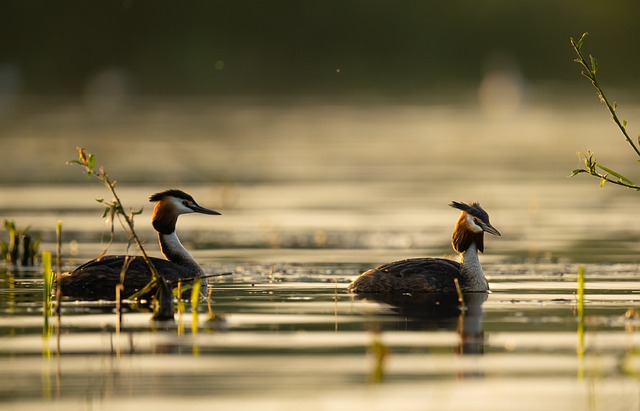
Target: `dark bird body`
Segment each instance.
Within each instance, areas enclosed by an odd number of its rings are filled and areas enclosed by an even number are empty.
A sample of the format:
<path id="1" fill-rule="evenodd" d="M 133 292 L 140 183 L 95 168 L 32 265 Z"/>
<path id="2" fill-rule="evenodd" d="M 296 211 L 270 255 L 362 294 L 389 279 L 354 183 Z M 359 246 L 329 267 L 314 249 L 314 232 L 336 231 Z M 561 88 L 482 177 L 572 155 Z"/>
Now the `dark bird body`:
<path id="1" fill-rule="evenodd" d="M 62 283 L 63 295 L 69 298 L 85 300 L 115 300 L 115 287 L 119 284 L 121 271 L 125 260 L 125 256 L 109 255 L 101 258 L 92 260 L 78 267 L 71 273 L 63 274 Z M 150 281 L 152 277 L 149 268 L 143 258 L 139 256 L 131 257 L 131 259 L 125 276 L 123 296 L 129 296 L 145 287 Z M 185 273 L 182 267 L 165 259 L 149 257 L 157 271 L 170 285 L 174 285 L 179 280 L 185 278 L 192 278 L 196 276 Z"/>
<path id="2" fill-rule="evenodd" d="M 449 205 L 461 210 L 461 214 L 456 223 L 452 237 L 452 244 L 455 251 L 461 255 L 461 263 L 447 259 L 439 258 L 415 258 L 397 261 L 382 265 L 363 273 L 349 285 L 348 290 L 356 294 L 386 294 L 397 293 L 402 294 L 425 293 L 457 293 L 455 279 L 457 279 L 461 292 L 488 292 L 489 286 L 479 262 L 478 253 L 484 250 L 484 232 L 499 236 L 501 234 L 490 224 L 488 215 L 477 202 L 470 206 L 463 203 L 454 202 Z"/>
<path id="3" fill-rule="evenodd" d="M 168 190 L 150 196 L 150 201 L 157 202 L 152 217 L 152 223 L 157 232 L 161 250 L 166 259 L 149 257 L 157 271 L 171 286 L 177 285 L 178 280 L 188 281 L 204 275 L 201 268 L 180 242 L 175 232 L 175 228 L 178 216 L 182 214 L 197 213 L 219 215 L 218 212 L 199 206 L 191 196 L 179 190 Z M 108 255 L 88 262 L 78 267 L 73 271 L 62 275 L 60 284 L 64 297 L 82 300 L 115 300 L 115 287 L 119 283 L 123 266 L 127 257 Z M 126 298 L 146 286 L 152 278 L 150 268 L 141 256 L 129 257 L 129 264 L 126 270 L 122 297 Z"/>

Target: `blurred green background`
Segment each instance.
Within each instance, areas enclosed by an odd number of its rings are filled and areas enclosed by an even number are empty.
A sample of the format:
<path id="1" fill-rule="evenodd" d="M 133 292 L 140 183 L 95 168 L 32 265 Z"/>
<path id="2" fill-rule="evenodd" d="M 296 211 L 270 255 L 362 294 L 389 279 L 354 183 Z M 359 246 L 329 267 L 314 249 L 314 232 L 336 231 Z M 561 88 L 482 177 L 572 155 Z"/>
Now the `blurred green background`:
<path id="1" fill-rule="evenodd" d="M 6 96 L 20 94 L 76 95 L 96 87 L 118 87 L 131 94 L 244 95 L 376 95 L 400 97 L 454 91 L 477 85 L 488 65 L 506 58 L 530 84 L 541 85 L 578 81 L 568 38 L 590 32 L 588 47 L 602 62 L 608 84 L 629 86 L 636 81 L 640 54 L 634 51 L 640 35 L 640 3 L 636 1 L 513 1 L 509 0 L 465 1 L 298 0 L 124 1 L 8 1 L 0 3 L 0 93 Z"/>
<path id="2" fill-rule="evenodd" d="M 633 47 L 640 37 L 639 1 L 434 1 L 329 0 L 149 1 L 143 0 L 21 1 L 0 1 L 0 140 L 3 156 L 2 184 L 79 182 L 87 179 L 65 165 L 79 145 L 92 152 L 123 180 L 145 184 L 234 181 L 391 180 L 423 183 L 427 180 L 464 182 L 475 173 L 489 178 L 563 178 L 578 165 L 576 151 L 594 150 L 622 173 L 635 166 L 589 83 L 581 77 L 568 39 L 589 32 L 585 50 L 599 58 L 601 82 L 632 128 L 640 110 L 634 103 L 640 56 Z"/>

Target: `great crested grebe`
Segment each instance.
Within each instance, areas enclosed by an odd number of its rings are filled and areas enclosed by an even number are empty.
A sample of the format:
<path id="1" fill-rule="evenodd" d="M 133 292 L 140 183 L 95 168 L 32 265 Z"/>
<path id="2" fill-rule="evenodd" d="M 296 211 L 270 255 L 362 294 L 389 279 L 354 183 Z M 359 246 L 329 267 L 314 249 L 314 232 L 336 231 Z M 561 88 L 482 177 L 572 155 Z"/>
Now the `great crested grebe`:
<path id="1" fill-rule="evenodd" d="M 485 292 L 489 290 L 489 286 L 479 262 L 478 251 L 483 252 L 484 246 L 484 232 L 498 236 L 500 232 L 490 224 L 488 215 L 477 202 L 470 205 L 458 202 L 453 202 L 449 205 L 462 211 L 456 223 L 452 237 L 452 245 L 456 253 L 460 254 L 462 263 L 442 258 L 414 258 L 392 262 L 367 271 L 363 273 L 349 285 L 348 291 L 357 294 L 421 293 L 455 293 L 457 288 L 453 279 L 458 278 L 459 287 L 462 292 Z"/>
<path id="2" fill-rule="evenodd" d="M 196 203 L 192 196 L 182 191 L 173 189 L 154 194 L 149 198 L 149 202 L 156 202 L 152 217 L 152 225 L 157 232 L 161 251 L 167 260 L 150 257 L 158 273 L 167 281 L 174 282 L 180 279 L 190 279 L 203 276 L 203 271 L 179 240 L 176 234 L 175 229 L 178 216 L 182 214 L 197 213 L 212 215 L 221 215 L 218 212 L 202 207 Z M 66 297 L 85 300 L 115 300 L 115 287 L 119 282 L 122 269 L 126 256 L 111 255 L 92 260 L 80 266 L 70 273 L 64 273 L 61 278 L 62 293 Z M 151 273 L 144 259 L 140 256 L 131 257 L 131 261 L 126 271 L 122 297 L 128 297 L 148 284 L 151 278 Z"/>

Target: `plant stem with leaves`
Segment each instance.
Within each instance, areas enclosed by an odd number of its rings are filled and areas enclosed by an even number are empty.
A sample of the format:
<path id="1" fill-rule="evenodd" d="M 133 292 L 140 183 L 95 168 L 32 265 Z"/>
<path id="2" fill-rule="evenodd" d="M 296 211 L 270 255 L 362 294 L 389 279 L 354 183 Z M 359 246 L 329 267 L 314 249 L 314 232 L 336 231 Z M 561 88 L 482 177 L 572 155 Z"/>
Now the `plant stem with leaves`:
<path id="1" fill-rule="evenodd" d="M 142 210 L 134 211 L 132 208 L 128 214 L 125 212 L 119 197 L 115 189 L 117 182 L 110 179 L 103 166 L 100 166 L 96 171 L 96 160 L 94 154 L 88 154 L 83 148 L 77 147 L 79 160 L 71 161 L 68 164 L 77 164 L 85 168 L 85 173 L 89 176 L 94 176 L 104 183 L 111 193 L 114 198 L 112 202 L 98 201 L 106 206 L 103 217 L 110 216 L 111 222 L 111 242 L 113 238 L 113 231 L 114 217 L 117 216 L 124 220 L 131 238 L 135 243 L 140 252 L 142 257 L 148 266 L 152 275 L 152 279 L 145 289 L 150 288 L 157 287 L 155 298 L 156 302 L 154 309 L 153 320 L 173 320 L 173 297 L 170 289 L 164 280 L 158 273 L 155 267 L 145 251 L 141 241 L 134 229 L 134 216 L 141 214 Z M 125 263 L 121 280 L 121 284 L 123 283 L 127 264 Z M 132 297 L 137 298 L 139 293 Z"/>
<path id="2" fill-rule="evenodd" d="M 638 138 L 638 144 L 634 143 L 627 131 L 627 124 L 626 120 L 620 120 L 616 113 L 617 103 L 611 104 L 607 98 L 598 80 L 597 74 L 598 66 L 598 62 L 593 56 L 589 55 L 589 60 L 586 59 L 582 51 L 582 47 L 587 34 L 585 32 L 576 43 L 572 37 L 570 40 L 571 45 L 577 56 L 574 61 L 583 67 L 582 75 L 589 79 L 595 88 L 602 103 L 606 106 L 610 113 L 614 122 L 620 130 L 628 143 L 639 158 L 640 156 L 640 138 Z M 584 160 L 586 168 L 573 170 L 572 176 L 583 173 L 589 174 L 600 179 L 600 184 L 601 188 L 607 182 L 627 188 L 636 190 L 640 190 L 640 186 L 636 185 L 629 179 L 618 172 L 597 162 L 593 153 L 589 152 L 586 154 L 580 153 Z"/>

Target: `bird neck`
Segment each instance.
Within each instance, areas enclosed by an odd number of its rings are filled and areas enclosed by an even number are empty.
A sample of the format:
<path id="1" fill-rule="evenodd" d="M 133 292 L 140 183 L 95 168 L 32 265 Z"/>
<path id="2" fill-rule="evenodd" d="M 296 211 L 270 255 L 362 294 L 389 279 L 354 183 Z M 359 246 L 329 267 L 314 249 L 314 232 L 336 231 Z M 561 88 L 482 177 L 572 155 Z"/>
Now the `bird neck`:
<path id="1" fill-rule="evenodd" d="M 200 276 L 204 274 L 201 268 L 190 254 L 184 247 L 175 232 L 165 234 L 158 232 L 159 241 L 162 254 L 164 255 L 166 259 L 174 263 L 187 268 L 193 271 L 195 276 Z"/>
<path id="2" fill-rule="evenodd" d="M 175 211 L 172 203 L 160 201 L 155 205 L 152 217 L 152 224 L 155 230 L 162 234 L 171 235 L 169 234 L 175 233 L 175 229 L 178 215 Z"/>
<path id="3" fill-rule="evenodd" d="M 463 291 L 488 291 L 489 289 L 488 283 L 484 275 L 479 259 L 477 246 L 475 242 L 472 242 L 465 251 L 460 254 L 461 258 L 461 287 Z"/>

